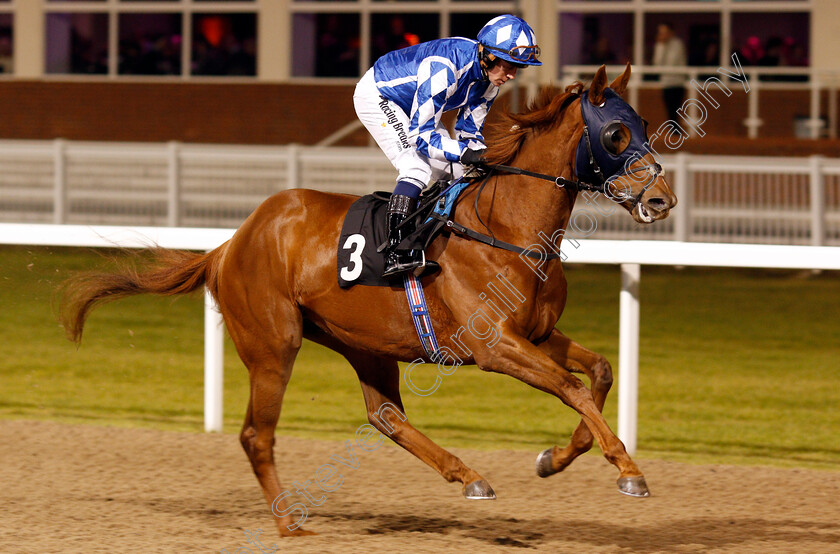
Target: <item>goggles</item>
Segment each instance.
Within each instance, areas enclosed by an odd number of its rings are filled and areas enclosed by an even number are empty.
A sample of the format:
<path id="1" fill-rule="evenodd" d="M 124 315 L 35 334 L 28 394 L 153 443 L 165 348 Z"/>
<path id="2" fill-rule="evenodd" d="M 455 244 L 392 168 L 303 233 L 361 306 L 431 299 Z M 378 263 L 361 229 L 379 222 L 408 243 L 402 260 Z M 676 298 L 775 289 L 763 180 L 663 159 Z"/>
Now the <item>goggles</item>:
<path id="1" fill-rule="evenodd" d="M 536 45 L 517 46 L 509 50 L 505 50 L 484 44 L 483 47 L 490 50 L 506 54 L 515 61 L 524 63 L 531 62 L 539 62 L 539 57 L 541 53 L 540 46 Z"/>

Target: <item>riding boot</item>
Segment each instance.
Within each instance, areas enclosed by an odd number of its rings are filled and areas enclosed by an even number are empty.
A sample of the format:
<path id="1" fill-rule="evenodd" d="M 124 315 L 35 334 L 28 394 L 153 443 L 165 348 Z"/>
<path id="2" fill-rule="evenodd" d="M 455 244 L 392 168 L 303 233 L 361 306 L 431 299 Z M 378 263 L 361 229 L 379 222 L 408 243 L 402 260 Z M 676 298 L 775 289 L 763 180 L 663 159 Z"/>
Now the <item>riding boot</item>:
<path id="1" fill-rule="evenodd" d="M 383 273 L 384 277 L 408 271 L 418 270 L 426 265 L 425 256 L 422 250 L 418 249 L 408 250 L 398 250 L 399 243 L 414 230 L 412 224 L 408 223 L 399 228 L 397 228 L 417 206 L 417 199 L 402 195 L 392 195 L 387 211 L 388 237 L 389 244 L 386 255 L 386 265 Z"/>

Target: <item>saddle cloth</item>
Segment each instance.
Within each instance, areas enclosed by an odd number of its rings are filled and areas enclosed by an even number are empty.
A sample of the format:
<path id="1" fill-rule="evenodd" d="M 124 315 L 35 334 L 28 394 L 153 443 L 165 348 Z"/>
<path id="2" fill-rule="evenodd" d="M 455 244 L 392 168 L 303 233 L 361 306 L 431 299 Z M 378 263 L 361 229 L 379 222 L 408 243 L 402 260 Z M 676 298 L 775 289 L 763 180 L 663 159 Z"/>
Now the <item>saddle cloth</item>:
<path id="1" fill-rule="evenodd" d="M 385 252 L 376 252 L 379 246 L 387 241 L 388 236 L 386 215 L 389 193 L 378 192 L 360 198 L 352 204 L 345 216 L 338 244 L 337 259 L 338 281 L 340 288 L 349 288 L 358 284 L 372 286 L 399 286 L 399 280 L 382 278 L 385 264 Z M 413 233 L 404 239 L 400 246 L 405 249 L 418 248 L 425 248 L 444 228 L 446 220 L 450 217 L 457 197 L 470 182 L 464 180 L 457 180 L 451 184 L 446 184 L 443 192 L 431 190 L 429 195 L 421 197 L 421 204 L 428 207 L 417 215 L 417 221 L 423 221 Z M 436 197 L 434 201 L 428 200 L 432 195 Z"/>
<path id="2" fill-rule="evenodd" d="M 371 194 L 361 197 L 352 204 L 345 216 L 339 240 L 337 257 L 338 281 L 340 288 L 349 288 L 358 284 L 374 286 L 391 286 L 398 285 L 399 281 L 388 280 L 382 277 L 385 264 L 384 252 L 377 252 L 377 247 L 388 239 L 386 216 L 387 202 Z"/>

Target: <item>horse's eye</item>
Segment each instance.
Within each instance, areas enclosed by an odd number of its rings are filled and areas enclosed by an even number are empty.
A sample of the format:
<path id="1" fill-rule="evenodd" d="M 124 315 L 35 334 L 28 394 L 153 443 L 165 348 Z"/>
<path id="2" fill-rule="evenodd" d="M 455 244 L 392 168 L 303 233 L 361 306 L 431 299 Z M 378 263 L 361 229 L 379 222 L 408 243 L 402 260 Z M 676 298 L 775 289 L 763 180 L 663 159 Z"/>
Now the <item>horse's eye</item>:
<path id="1" fill-rule="evenodd" d="M 605 126 L 601 134 L 601 143 L 604 149 L 611 154 L 615 155 L 619 153 L 620 145 L 623 138 L 622 124 L 617 121 L 613 121 Z"/>

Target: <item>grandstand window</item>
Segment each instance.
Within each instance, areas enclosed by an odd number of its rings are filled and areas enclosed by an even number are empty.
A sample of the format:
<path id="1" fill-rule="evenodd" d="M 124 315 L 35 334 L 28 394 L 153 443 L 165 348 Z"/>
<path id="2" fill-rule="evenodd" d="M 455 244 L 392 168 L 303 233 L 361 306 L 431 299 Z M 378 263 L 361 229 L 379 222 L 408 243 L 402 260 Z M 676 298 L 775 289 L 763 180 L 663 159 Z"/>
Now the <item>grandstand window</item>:
<path id="1" fill-rule="evenodd" d="M 14 73 L 13 62 L 14 64 L 14 34 L 13 25 L 14 15 L 10 13 L 0 13 L 0 73 L 5 74 L 10 74 Z"/>
<path id="2" fill-rule="evenodd" d="M 623 64 L 632 59 L 634 24 L 632 13 L 564 13 L 561 17 L 560 30 L 561 54 L 560 65 L 580 65 Z"/>
<path id="3" fill-rule="evenodd" d="M 644 38 L 645 52 L 645 60 L 652 62 L 653 52 L 658 26 L 663 23 L 670 23 L 673 27 L 675 36 L 679 37 L 684 43 L 688 66 L 717 66 L 721 63 L 720 56 L 721 17 L 719 12 L 676 13 L 670 12 L 655 12 L 645 14 L 645 34 Z"/>
<path id="4" fill-rule="evenodd" d="M 57 74 L 108 74 L 108 13 L 75 13 L 48 13 L 46 19 L 46 72 Z"/>
<path id="5" fill-rule="evenodd" d="M 0 0 L 0 76 L 8 76 L 15 73 L 14 66 L 14 42 L 15 38 L 14 31 L 14 22 L 15 20 L 14 7 L 9 0 Z"/>
<path id="6" fill-rule="evenodd" d="M 732 50 L 738 53 L 742 65 L 775 66 L 807 66 L 809 57 L 809 37 L 810 15 L 804 12 L 794 13 L 763 13 L 759 19 L 754 12 L 732 13 L 732 31 L 731 38 Z"/>
<path id="7" fill-rule="evenodd" d="M 651 63 L 657 25 L 664 22 L 673 23 L 676 36 L 685 43 L 688 66 L 731 66 L 731 53 L 738 53 L 739 59 L 747 65 L 760 58 L 770 40 L 770 53 L 760 65 L 809 66 L 810 21 L 808 11 L 780 14 L 778 0 L 635 0 L 622 3 L 618 0 L 561 0 L 557 5 L 559 13 L 559 58 L 556 62 L 562 74 L 566 65 L 594 65 L 608 59 L 620 64 L 629 59 L 635 64 Z M 573 69 L 568 74 L 579 75 L 580 71 Z M 812 0 L 800 0 L 804 4 L 810 4 Z M 631 36 L 629 45 L 625 38 Z"/>
<path id="8" fill-rule="evenodd" d="M 389 52 L 438 38 L 439 34 L 439 17 L 437 13 L 378 13 L 372 15 L 371 22 L 372 27 L 371 40 L 371 55 L 374 60 Z"/>
<path id="9" fill-rule="evenodd" d="M 292 75 L 308 77 L 357 77 L 360 73 L 360 15 L 355 13 L 296 13 L 293 17 L 293 41 L 294 54 Z"/>
<path id="10" fill-rule="evenodd" d="M 45 72 L 49 74 L 85 74 L 119 76 L 135 75 L 188 77 L 195 76 L 219 76 L 254 77 L 257 73 L 257 24 L 259 8 L 255 0 L 48 0 L 44 8 L 46 57 Z M 2 27 L 0 27 L 0 64 L 2 64 Z"/>
<path id="11" fill-rule="evenodd" d="M 203 75 L 256 76 L 256 15 L 252 13 L 195 13 L 193 17 L 191 71 L 192 75 Z"/>
<path id="12" fill-rule="evenodd" d="M 387 52 L 420 42 L 424 42 L 446 36 L 460 36 L 473 38 L 488 20 L 502 13 L 516 11 L 516 2 L 509 0 L 492 0 L 492 8 L 488 8 L 489 1 L 482 1 L 482 12 L 476 13 L 472 7 L 474 0 L 415 0 L 395 1 L 381 0 L 350 1 L 295 0 L 291 5 L 292 17 L 292 77 L 340 77 L 357 78 L 379 58 Z M 339 57 L 333 61 L 321 53 L 328 45 L 335 49 Z M 340 31 L 332 31 L 328 28 L 337 21 L 345 21 Z"/>
<path id="13" fill-rule="evenodd" d="M 122 75 L 177 75 L 181 74 L 182 17 L 180 13 L 124 13 L 119 15 L 119 63 L 118 72 Z"/>

